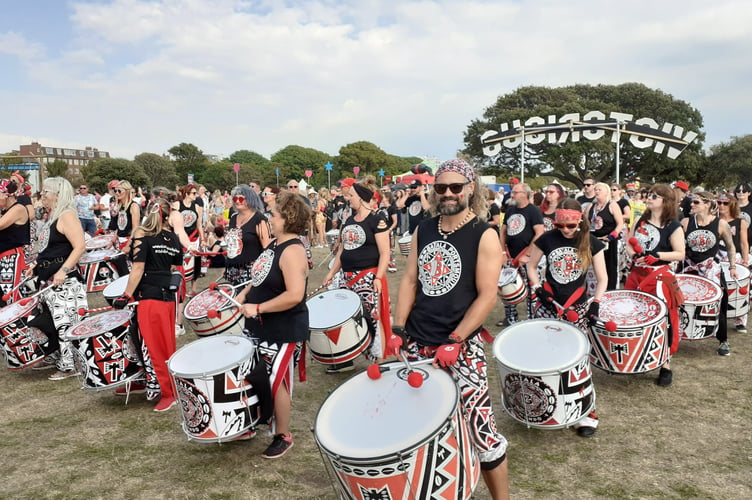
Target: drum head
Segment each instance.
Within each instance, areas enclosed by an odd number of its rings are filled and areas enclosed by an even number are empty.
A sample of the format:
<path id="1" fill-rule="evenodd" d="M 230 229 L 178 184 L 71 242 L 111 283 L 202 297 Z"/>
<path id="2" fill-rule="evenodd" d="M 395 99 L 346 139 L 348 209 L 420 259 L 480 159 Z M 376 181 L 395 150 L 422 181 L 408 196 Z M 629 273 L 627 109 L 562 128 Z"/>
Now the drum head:
<path id="1" fill-rule="evenodd" d="M 750 278 L 750 270 L 746 267 L 742 265 L 738 264 L 734 267 L 737 273 L 737 278 L 739 282 L 746 280 Z M 730 274 L 730 270 L 729 263 L 723 261 L 721 264 L 724 274 L 726 282 L 732 282 L 734 281 Z"/>
<path id="2" fill-rule="evenodd" d="M 223 373 L 249 359 L 255 348 L 253 343 L 250 339 L 240 336 L 213 336 L 199 339 L 184 346 L 172 355 L 168 361 L 168 369 L 176 376 L 192 378 Z"/>
<path id="3" fill-rule="evenodd" d="M 699 276 L 684 274 L 676 274 L 676 279 L 683 294 L 686 302 L 693 304 L 704 304 L 721 300 L 722 295 L 722 291 L 720 287 L 710 280 Z"/>
<path id="4" fill-rule="evenodd" d="M 493 344 L 493 355 L 502 364 L 511 370 L 533 375 L 561 372 L 570 368 L 580 361 L 589 353 L 589 343 L 584 333 L 574 326 L 566 322 L 546 319 L 535 319 L 516 323 L 502 331 L 496 338 Z"/>
<path id="5" fill-rule="evenodd" d="M 91 337 L 109 331 L 111 331 L 130 320 L 133 311 L 127 310 L 115 310 L 92 316 L 71 327 L 65 334 L 66 339 L 79 339 Z"/>
<path id="6" fill-rule="evenodd" d="M 207 317 L 208 310 L 224 310 L 231 302 L 216 290 L 207 289 L 201 292 L 191 299 L 186 305 L 184 309 L 184 317 L 189 320 L 201 319 Z M 223 284 L 217 287 L 229 296 L 235 296 L 234 288 L 231 285 Z"/>
<path id="7" fill-rule="evenodd" d="M 519 275 L 518 271 L 514 268 L 505 268 L 501 271 L 498 283 L 498 287 L 502 287 L 510 283 L 514 283 Z"/>
<path id="8" fill-rule="evenodd" d="M 113 242 L 113 237 L 110 235 L 99 235 L 86 240 L 86 249 L 89 250 L 100 249 L 105 247 L 112 246 Z"/>
<path id="9" fill-rule="evenodd" d="M 663 319 L 667 313 L 667 308 L 663 301 L 652 295 L 644 292 L 632 290 L 613 290 L 605 292 L 600 302 L 599 315 L 603 323 L 613 321 L 618 325 L 632 326 L 649 324 Z"/>
<path id="10" fill-rule="evenodd" d="M 116 279 L 105 287 L 102 293 L 104 297 L 113 298 L 113 299 L 119 297 L 124 294 L 127 286 L 129 276 L 125 275 Z"/>
<path id="11" fill-rule="evenodd" d="M 337 289 L 323 292 L 312 297 L 306 301 L 309 312 L 309 328 L 315 330 L 325 330 L 337 326 L 354 317 L 361 307 L 361 301 L 359 296 L 354 292 L 344 289 Z"/>
<path id="12" fill-rule="evenodd" d="M 20 318 L 28 316 L 32 310 L 36 307 L 39 302 L 38 296 L 30 299 L 22 299 L 4 307 L 0 308 L 0 326 L 4 326 Z"/>
<path id="13" fill-rule="evenodd" d="M 403 363 L 388 363 L 381 366 L 390 368 L 377 380 L 371 380 L 365 371 L 350 378 L 339 386 L 325 399 L 316 416 L 314 431 L 317 440 L 322 447 L 333 454 L 355 459 L 364 459 L 388 456 L 410 448 L 432 436 L 456 409 L 458 402 L 458 391 L 451 377 L 446 371 L 425 364 L 415 368 L 426 375 L 420 388 L 413 388 L 407 382 Z"/>
<path id="14" fill-rule="evenodd" d="M 84 254 L 79 261 L 79 264 L 86 264 L 94 262 L 98 262 L 102 261 L 119 253 L 119 251 L 115 249 L 109 248 L 111 249 L 102 249 L 94 250 L 84 253 Z"/>

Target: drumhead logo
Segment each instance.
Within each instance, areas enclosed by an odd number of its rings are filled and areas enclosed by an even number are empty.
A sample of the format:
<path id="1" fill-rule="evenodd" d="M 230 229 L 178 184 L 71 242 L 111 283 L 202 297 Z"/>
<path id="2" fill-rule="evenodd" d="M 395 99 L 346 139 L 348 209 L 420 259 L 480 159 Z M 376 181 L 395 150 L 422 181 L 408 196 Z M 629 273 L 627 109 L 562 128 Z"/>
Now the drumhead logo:
<path id="1" fill-rule="evenodd" d="M 366 236 L 364 228 L 357 224 L 350 224 L 345 226 L 341 235 L 341 240 L 345 250 L 354 250 L 364 245 L 366 241 Z"/>
<path id="2" fill-rule="evenodd" d="M 660 232 L 655 226 L 646 223 L 640 226 L 635 232 L 635 237 L 638 241 L 645 251 L 652 251 L 657 247 L 660 240 Z"/>
<path id="3" fill-rule="evenodd" d="M 268 276 L 273 264 L 274 256 L 274 251 L 271 249 L 265 249 L 259 256 L 253 264 L 251 276 L 253 286 L 260 286 Z"/>
<path id="4" fill-rule="evenodd" d="M 703 253 L 713 248 L 717 243 L 717 238 L 711 231 L 703 229 L 697 229 L 687 234 L 687 244 L 691 250 L 699 253 Z"/>
<path id="5" fill-rule="evenodd" d="M 582 271 L 581 264 L 577 255 L 576 249 L 572 247 L 560 247 L 550 252 L 548 260 L 549 262 L 548 268 L 552 276 L 557 283 L 564 284 L 576 281 L 582 276 Z"/>
<path id="6" fill-rule="evenodd" d="M 543 218 L 544 232 L 550 231 L 554 229 L 554 220 L 548 217 L 544 216 Z"/>
<path id="7" fill-rule="evenodd" d="M 430 243 L 423 248 L 418 257 L 419 280 L 422 286 L 423 293 L 428 296 L 441 296 L 451 291 L 459 281 L 462 271 L 462 263 L 458 250 L 450 243 L 442 240 Z"/>
<path id="8" fill-rule="evenodd" d="M 555 413 L 557 402 L 557 393 L 540 379 L 519 373 L 507 375 L 504 379 L 503 390 L 505 406 L 518 420 L 541 424 L 549 421 Z"/>
<path id="9" fill-rule="evenodd" d="M 521 214 L 515 213 L 508 218 L 506 222 L 507 228 L 507 234 L 510 236 L 514 236 L 521 233 L 525 229 L 526 225 L 526 221 L 525 217 Z"/>

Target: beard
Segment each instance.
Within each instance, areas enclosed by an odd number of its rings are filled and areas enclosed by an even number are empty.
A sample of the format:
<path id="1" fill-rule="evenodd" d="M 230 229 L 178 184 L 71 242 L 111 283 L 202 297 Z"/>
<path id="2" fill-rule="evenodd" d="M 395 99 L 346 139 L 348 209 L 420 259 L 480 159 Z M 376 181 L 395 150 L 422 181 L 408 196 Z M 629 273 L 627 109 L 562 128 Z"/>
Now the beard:
<path id="1" fill-rule="evenodd" d="M 438 209 L 440 214 L 449 216 L 458 214 L 464 210 L 468 207 L 468 199 L 461 200 L 457 197 L 451 196 L 446 197 L 441 197 L 439 200 L 439 205 Z M 448 204 L 449 201 L 455 201 L 457 204 Z"/>

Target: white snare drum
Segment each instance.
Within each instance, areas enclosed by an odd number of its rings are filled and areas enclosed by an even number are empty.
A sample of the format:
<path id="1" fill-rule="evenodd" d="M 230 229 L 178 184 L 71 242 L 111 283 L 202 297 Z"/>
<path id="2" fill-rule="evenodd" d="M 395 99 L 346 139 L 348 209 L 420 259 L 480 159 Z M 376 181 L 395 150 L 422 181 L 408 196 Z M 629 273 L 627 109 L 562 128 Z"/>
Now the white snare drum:
<path id="1" fill-rule="evenodd" d="M 113 301 L 124 294 L 127 286 L 129 275 L 125 275 L 118 278 L 113 281 L 105 287 L 102 293 L 104 298 L 108 304 L 112 305 Z"/>
<path id="2" fill-rule="evenodd" d="M 0 346 L 5 357 L 8 369 L 21 369 L 34 365 L 45 357 L 45 349 L 48 343 L 48 338 L 42 331 L 34 327 L 28 326 L 30 315 L 39 302 L 38 296 L 28 299 L 24 299 L 0 308 Z"/>
<path id="3" fill-rule="evenodd" d="M 242 315 L 239 309 L 232 304 L 228 299 L 216 290 L 206 289 L 189 300 L 184 309 L 184 317 L 190 323 L 195 334 L 200 337 L 222 334 L 240 335 L 243 331 L 244 322 L 241 322 Z M 232 298 L 238 294 L 231 285 L 221 284 L 217 287 Z M 218 316 L 211 318 L 207 315 L 209 310 L 217 310 Z"/>
<path id="4" fill-rule="evenodd" d="M 728 292 L 728 304 L 727 317 L 732 318 L 748 316 L 749 310 L 749 300 L 750 272 L 748 268 L 742 265 L 737 264 L 735 268 L 737 275 L 736 281 L 731 276 L 728 262 L 722 262 L 721 265 L 723 270 Z"/>
<path id="5" fill-rule="evenodd" d="M 451 376 L 445 371 L 426 364 L 415 368 L 425 377 L 422 386 L 414 389 L 406 381 L 407 373 L 402 363 L 388 363 L 381 366 L 388 368 L 378 380 L 371 380 L 364 371 L 342 383 L 324 400 L 315 418 L 314 436 L 328 470 L 333 470 L 339 498 L 441 499 L 470 499 L 479 480 L 480 464 L 460 409 L 458 390 Z"/>
<path id="6" fill-rule="evenodd" d="M 85 245 L 86 250 L 89 251 L 101 249 L 112 248 L 114 247 L 117 241 L 117 236 L 114 234 L 101 234 L 103 235 L 94 236 L 86 240 Z"/>
<path id="7" fill-rule="evenodd" d="M 87 292 L 94 292 L 101 291 L 116 278 L 119 276 L 115 266 L 111 261 L 116 258 L 124 258 L 118 250 L 110 248 L 90 251 L 85 253 L 81 258 L 78 265 L 79 271 L 84 279 Z"/>
<path id="8" fill-rule="evenodd" d="M 346 289 L 339 289 L 326 291 L 309 298 L 306 303 L 309 311 L 309 326 L 310 334 L 309 345 L 312 358 L 322 363 L 329 364 L 342 363 L 353 359 L 368 348 L 370 337 L 360 298 L 356 293 Z"/>
<path id="9" fill-rule="evenodd" d="M 195 263 L 196 257 L 191 254 L 190 251 L 192 249 L 197 250 L 199 242 L 197 241 L 191 243 L 191 246 L 188 251 L 184 253 L 183 258 L 183 269 L 184 281 L 186 282 L 190 281 L 194 279 L 195 269 Z"/>
<path id="10" fill-rule="evenodd" d="M 719 327 L 718 321 L 721 310 L 722 291 L 720 286 L 708 279 L 698 276 L 687 274 L 676 274 L 676 280 L 684 296 L 685 302 L 680 308 L 681 338 L 685 340 L 699 340 L 714 337 Z"/>
<path id="11" fill-rule="evenodd" d="M 115 310 L 89 317 L 68 329 L 64 336 L 73 346 L 74 361 L 77 371 L 81 374 L 82 388 L 97 391 L 115 388 L 143 377 L 144 370 L 141 364 L 137 346 L 133 341 L 130 334 L 132 310 Z"/>
<path id="12" fill-rule="evenodd" d="M 588 355 L 590 348 L 589 343 L 584 333 L 569 323 L 544 319 L 534 319 L 513 324 L 501 332 L 494 341 L 493 350 L 500 373 L 503 407 L 512 418 L 531 427 L 551 429 L 571 426 L 586 416 L 595 407 L 595 393 Z"/>
<path id="13" fill-rule="evenodd" d="M 498 282 L 498 287 L 499 293 L 505 305 L 516 305 L 523 301 L 527 298 L 527 288 L 522 277 L 516 268 L 510 267 L 502 268 Z"/>
<path id="14" fill-rule="evenodd" d="M 409 255 L 411 249 L 412 239 L 412 235 L 409 234 L 398 239 L 398 244 L 401 254 L 405 256 Z"/>
<path id="15" fill-rule="evenodd" d="M 340 231 L 337 229 L 333 229 L 325 233 L 327 242 L 328 242 L 331 251 L 334 252 L 336 247 L 339 242 L 340 236 Z"/>
<path id="16" fill-rule="evenodd" d="M 199 339 L 182 347 L 169 358 L 167 365 L 176 388 L 181 411 L 182 427 L 189 440 L 204 442 L 220 442 L 232 440 L 255 426 L 259 418 L 258 399 L 246 377 L 255 365 L 255 347 L 252 341 L 243 336 L 216 336 Z"/>
<path id="17" fill-rule="evenodd" d="M 651 294 L 633 290 L 615 290 L 606 292 L 600 302 L 599 319 L 591 328 L 589 336 L 591 346 L 590 361 L 592 365 L 610 373 L 642 373 L 660 368 L 668 359 L 669 350 L 668 341 L 668 311 L 664 302 Z M 617 331 L 609 332 L 604 326 L 609 320 L 617 324 Z"/>

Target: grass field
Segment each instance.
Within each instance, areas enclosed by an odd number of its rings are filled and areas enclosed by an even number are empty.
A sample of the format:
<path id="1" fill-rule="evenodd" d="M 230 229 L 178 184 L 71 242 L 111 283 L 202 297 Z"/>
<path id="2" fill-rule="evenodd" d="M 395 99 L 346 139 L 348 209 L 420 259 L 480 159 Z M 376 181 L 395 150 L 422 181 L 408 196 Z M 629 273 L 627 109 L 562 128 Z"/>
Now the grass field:
<path id="1" fill-rule="evenodd" d="M 254 440 L 217 445 L 189 442 L 180 427 L 177 409 L 158 415 L 140 394 L 127 403 L 109 391 L 96 393 L 80 390 L 78 380 L 48 381 L 49 372 L 0 370 L 1 470 L 0 498 L 149 498 L 330 499 L 335 497 L 311 432 L 316 412 L 326 395 L 353 374 L 326 375 L 323 365 L 310 362 L 307 383 L 295 383 L 292 427 L 296 446 L 281 460 L 265 460 L 259 456 L 270 441 L 263 426 Z M 716 340 L 684 342 L 673 359 L 674 385 L 666 390 L 654 385 L 655 374 L 616 376 L 593 369 L 601 425 L 595 438 L 579 438 L 572 429 L 550 430 L 529 429 L 510 418 L 501 408 L 498 372 L 488 346 L 492 390 L 498 425 L 511 444 L 508 450 L 512 498 L 523 499 L 615 498 L 702 498 L 735 499 L 752 498 L 752 342 L 749 334 L 730 333 L 732 353 L 729 357 L 716 356 Z M 317 288 L 326 272 L 326 250 L 315 249 L 315 261 L 324 264 L 313 270 L 308 289 Z M 485 324 L 492 333 L 500 329 L 492 325 L 504 315 L 500 302 Z M 401 272 L 389 276 L 391 296 L 395 298 Z M 178 340 L 178 346 L 196 339 L 190 331 Z M 90 306 L 104 305 L 101 297 L 90 295 Z M 481 482 L 475 498 L 489 498 Z M 368 362 L 359 358 L 356 368 L 365 369 Z M 212 274 L 198 283 L 207 287 Z"/>

